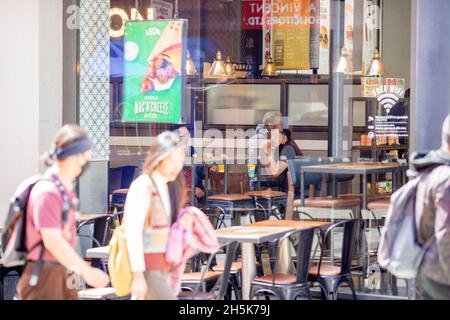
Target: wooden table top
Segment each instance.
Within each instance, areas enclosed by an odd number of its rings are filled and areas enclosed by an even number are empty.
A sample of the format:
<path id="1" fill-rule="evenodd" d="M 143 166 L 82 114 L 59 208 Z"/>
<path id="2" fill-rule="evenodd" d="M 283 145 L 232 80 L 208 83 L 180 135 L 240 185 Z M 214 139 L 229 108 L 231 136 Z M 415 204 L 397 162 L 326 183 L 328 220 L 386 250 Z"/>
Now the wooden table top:
<path id="1" fill-rule="evenodd" d="M 281 237 L 293 229 L 289 227 L 276 227 L 256 226 L 252 228 L 241 226 L 235 226 L 237 227 L 222 228 L 215 231 L 217 237 L 220 242 L 235 241 L 241 242 L 260 243 L 274 240 Z"/>
<path id="2" fill-rule="evenodd" d="M 243 226 L 245 227 L 283 227 L 290 228 L 298 230 L 303 230 L 313 228 L 319 228 L 333 224 L 331 222 L 317 221 L 308 221 L 288 220 L 266 220 Z"/>
<path id="3" fill-rule="evenodd" d="M 406 169 L 409 167 L 405 164 L 394 163 L 372 162 L 350 162 L 346 163 L 340 163 L 317 165 L 309 166 L 305 166 L 301 168 L 302 171 L 307 172 L 327 172 L 331 173 L 344 171 L 353 172 L 381 171 L 386 171 L 400 169 Z"/>

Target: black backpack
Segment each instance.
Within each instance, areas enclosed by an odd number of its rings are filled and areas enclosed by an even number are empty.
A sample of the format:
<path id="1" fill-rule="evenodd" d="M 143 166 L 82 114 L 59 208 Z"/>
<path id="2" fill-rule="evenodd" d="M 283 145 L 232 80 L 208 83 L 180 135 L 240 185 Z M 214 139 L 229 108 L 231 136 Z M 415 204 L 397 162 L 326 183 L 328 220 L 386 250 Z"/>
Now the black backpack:
<path id="1" fill-rule="evenodd" d="M 37 282 L 37 274 L 39 273 L 43 255 L 45 250 L 42 240 L 27 250 L 26 245 L 26 233 L 27 205 L 32 188 L 40 181 L 44 180 L 51 181 L 57 186 L 61 193 L 63 200 L 63 209 L 62 218 L 63 224 L 67 221 L 67 217 L 70 207 L 67 194 L 65 192 L 64 188 L 59 180 L 52 176 L 45 176 L 37 175 L 23 181 L 19 186 L 11 198 L 9 209 L 6 220 L 4 224 L 4 228 L 1 233 L 2 255 L 2 262 L 5 267 L 11 267 L 22 266 L 26 264 L 26 260 L 27 252 L 32 250 L 41 245 L 40 257 L 37 264 L 36 269 L 30 282 L 35 285 Z"/>

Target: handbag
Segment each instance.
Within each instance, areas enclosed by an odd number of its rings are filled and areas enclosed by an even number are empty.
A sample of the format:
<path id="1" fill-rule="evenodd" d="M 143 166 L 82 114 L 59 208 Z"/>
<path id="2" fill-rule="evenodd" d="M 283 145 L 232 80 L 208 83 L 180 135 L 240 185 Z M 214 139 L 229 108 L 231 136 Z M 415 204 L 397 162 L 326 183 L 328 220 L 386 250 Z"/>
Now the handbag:
<path id="1" fill-rule="evenodd" d="M 112 286 L 116 291 L 116 296 L 126 296 L 131 294 L 131 288 L 133 277 L 127 246 L 124 227 L 123 225 L 119 225 L 116 220 L 116 226 L 109 244 L 109 253 L 108 268 Z"/>
<path id="2" fill-rule="evenodd" d="M 115 288 L 117 297 L 131 295 L 131 288 L 133 280 L 133 274 L 129 257 L 124 225 L 125 215 L 124 215 L 121 226 L 116 219 L 115 224 L 115 228 L 109 244 L 109 253 L 108 268 L 112 287 Z M 148 211 L 145 225 L 150 225 L 150 209 Z M 155 185 L 153 179 L 151 179 L 154 186 Z"/>

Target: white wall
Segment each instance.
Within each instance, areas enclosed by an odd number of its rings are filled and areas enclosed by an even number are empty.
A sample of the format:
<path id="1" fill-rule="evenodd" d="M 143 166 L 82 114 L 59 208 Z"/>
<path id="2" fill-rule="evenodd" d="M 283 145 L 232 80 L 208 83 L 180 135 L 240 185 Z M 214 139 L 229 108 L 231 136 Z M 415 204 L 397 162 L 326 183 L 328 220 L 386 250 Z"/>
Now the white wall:
<path id="1" fill-rule="evenodd" d="M 61 34 L 62 12 L 62 1 L 56 0 L 22 0 L 18 1 L 0 1 L 0 10 L 4 15 L 0 22 L 0 27 L 3 45 L 0 51 L 0 150 L 0 224 L 2 224 L 8 205 L 9 197 L 21 180 L 39 171 L 39 157 L 42 151 L 48 148 L 55 129 L 61 125 L 61 117 L 62 41 Z"/>

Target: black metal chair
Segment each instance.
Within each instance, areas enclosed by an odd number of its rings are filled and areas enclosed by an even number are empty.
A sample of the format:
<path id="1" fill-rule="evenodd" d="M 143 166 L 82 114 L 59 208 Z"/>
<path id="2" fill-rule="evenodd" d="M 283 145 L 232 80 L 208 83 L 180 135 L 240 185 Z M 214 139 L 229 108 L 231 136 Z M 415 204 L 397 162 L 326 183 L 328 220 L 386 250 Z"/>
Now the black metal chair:
<path id="1" fill-rule="evenodd" d="M 308 273 L 309 269 L 312 245 L 314 234 L 314 229 L 308 229 L 306 230 L 296 230 L 287 234 L 278 240 L 277 252 L 275 257 L 276 261 L 273 274 L 255 278 L 252 282 L 250 292 L 250 298 L 252 299 L 262 294 L 266 295 L 271 294 L 283 300 L 295 300 L 303 293 L 308 299 L 312 299 L 308 281 Z M 296 262 L 296 274 L 277 274 L 278 262 L 278 258 L 281 244 L 283 240 L 287 240 L 294 236 L 298 236 Z"/>
<path id="2" fill-rule="evenodd" d="M 304 207 L 329 209 L 350 210 L 350 218 L 358 218 L 360 203 L 359 199 L 341 199 L 327 196 L 325 197 L 313 197 L 309 192 L 308 188 L 312 185 L 317 189 L 321 188 L 324 178 L 321 173 L 305 173 L 303 183 L 305 191 L 305 202 Z M 317 165 L 329 163 L 329 160 L 315 159 L 309 159 L 305 158 L 301 159 L 288 160 L 289 171 L 294 189 L 297 196 L 299 195 L 301 186 L 301 168 L 307 166 Z M 299 211 L 304 214 L 305 212 L 298 209 L 302 206 L 300 198 L 294 201 L 294 211 Z M 325 176 L 325 181 L 330 177 Z"/>
<path id="3" fill-rule="evenodd" d="M 321 256 L 318 264 L 311 266 L 309 271 L 308 280 L 312 282 L 318 282 L 322 293 L 322 297 L 328 300 L 333 300 L 337 299 L 337 293 L 340 286 L 344 283 L 348 284 L 352 292 L 353 298 L 357 299 L 351 272 L 352 265 L 352 261 L 356 247 L 357 237 L 360 227 L 361 220 L 357 219 L 351 219 L 353 220 L 341 221 L 336 223 L 328 227 L 321 242 Z M 323 258 L 325 250 L 323 240 L 328 238 L 335 229 L 344 227 L 343 237 L 340 266 L 333 265 L 330 263 L 323 263 Z"/>
<path id="4" fill-rule="evenodd" d="M 80 254 L 86 261 L 90 262 L 92 266 L 97 267 L 107 272 L 107 264 L 103 261 L 99 259 L 90 259 L 86 257 L 86 251 L 91 248 L 99 247 L 107 245 L 109 240 L 108 237 L 111 233 L 111 229 L 114 227 L 112 217 L 111 215 L 106 215 L 82 221 L 77 227 L 77 232 L 78 242 L 80 246 Z"/>
<path id="5" fill-rule="evenodd" d="M 284 219 L 285 212 L 287 204 L 287 193 L 279 191 L 267 190 L 263 190 L 259 191 L 254 191 L 248 192 L 244 195 L 246 195 L 254 198 L 255 207 L 261 209 L 265 214 L 265 218 L 268 219 L 272 216 L 276 217 L 278 219 Z"/>
<path id="6" fill-rule="evenodd" d="M 231 299 L 230 288 L 230 273 L 232 264 L 235 259 L 236 251 L 238 246 L 238 242 L 232 242 L 226 245 L 226 256 L 224 268 L 222 272 L 214 272 L 215 276 L 213 277 L 209 277 L 211 264 L 215 255 L 210 255 L 208 261 L 204 267 L 203 271 L 196 273 L 192 280 L 185 281 L 189 278 L 189 274 L 182 281 L 181 287 L 182 291 L 178 296 L 179 300 L 223 300 L 228 293 L 227 299 Z"/>
<path id="7" fill-rule="evenodd" d="M 9 267 L 5 267 L 2 263 L 0 258 L 0 301 L 5 300 L 12 300 L 16 293 L 16 286 L 24 269 L 24 266 Z"/>

